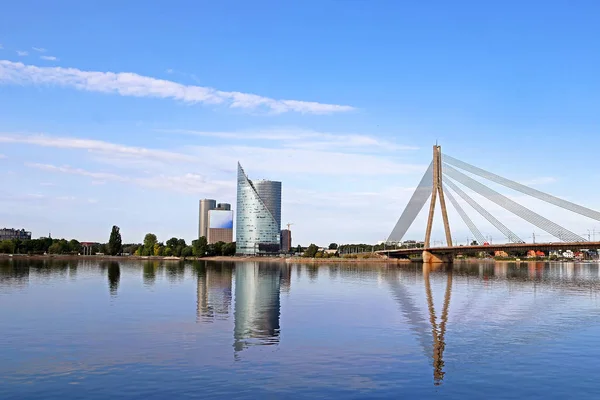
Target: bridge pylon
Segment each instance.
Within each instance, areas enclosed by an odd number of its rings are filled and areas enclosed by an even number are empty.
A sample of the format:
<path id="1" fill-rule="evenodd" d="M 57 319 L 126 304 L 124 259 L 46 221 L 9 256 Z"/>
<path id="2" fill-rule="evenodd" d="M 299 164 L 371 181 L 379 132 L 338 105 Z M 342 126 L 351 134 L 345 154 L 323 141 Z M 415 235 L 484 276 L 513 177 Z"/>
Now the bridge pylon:
<path id="1" fill-rule="evenodd" d="M 447 244 L 448 246 L 452 246 L 452 240 L 448 218 L 442 182 L 442 173 L 441 146 L 435 145 L 433 148 L 433 179 L 432 192 L 429 213 L 427 224 L 424 247 L 429 249 L 430 243 L 433 220 L 437 198 L 439 195 L 439 198 L 444 226 Z"/>

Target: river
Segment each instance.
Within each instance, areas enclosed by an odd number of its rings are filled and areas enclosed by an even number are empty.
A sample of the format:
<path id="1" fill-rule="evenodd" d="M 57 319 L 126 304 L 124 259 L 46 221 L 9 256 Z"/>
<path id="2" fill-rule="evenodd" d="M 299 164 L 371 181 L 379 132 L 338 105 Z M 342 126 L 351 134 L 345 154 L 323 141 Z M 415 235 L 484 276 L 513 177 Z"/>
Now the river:
<path id="1" fill-rule="evenodd" d="M 397 265 L 349 264 L 296 265 L 246 262 L 100 262 L 93 260 L 0 260 L 0 399 L 177 399 L 182 398 L 225 399 L 405 398 L 504 399 L 527 398 L 551 399 L 600 398 L 599 366 L 600 348 L 600 277 L 597 263 L 457 263 L 451 268 L 428 268 L 418 264 Z"/>

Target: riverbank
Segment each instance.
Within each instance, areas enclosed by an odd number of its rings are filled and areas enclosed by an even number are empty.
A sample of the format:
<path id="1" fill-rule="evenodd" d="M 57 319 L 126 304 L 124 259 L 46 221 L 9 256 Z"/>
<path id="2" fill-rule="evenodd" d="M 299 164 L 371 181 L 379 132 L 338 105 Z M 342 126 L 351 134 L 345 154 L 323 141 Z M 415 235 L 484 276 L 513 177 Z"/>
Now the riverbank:
<path id="1" fill-rule="evenodd" d="M 292 257 L 268 257 L 246 256 L 218 256 L 198 258 L 196 257 L 189 257 L 185 258 L 179 257 L 149 256 L 119 256 L 97 255 L 88 256 L 80 255 L 57 255 L 53 254 L 39 255 L 16 255 L 0 254 L 0 259 L 29 260 L 87 260 L 110 261 L 209 261 L 232 262 L 257 262 L 280 263 L 303 263 L 316 264 L 339 263 L 364 263 L 395 264 L 411 262 L 409 260 L 395 259 L 389 259 L 380 257 L 366 258 L 314 258 Z"/>

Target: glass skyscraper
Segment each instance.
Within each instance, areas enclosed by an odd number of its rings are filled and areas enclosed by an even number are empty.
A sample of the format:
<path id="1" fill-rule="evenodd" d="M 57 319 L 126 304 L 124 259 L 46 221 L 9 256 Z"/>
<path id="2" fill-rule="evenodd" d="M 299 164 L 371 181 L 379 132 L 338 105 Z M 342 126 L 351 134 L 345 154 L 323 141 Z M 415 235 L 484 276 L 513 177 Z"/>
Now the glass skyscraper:
<path id="1" fill-rule="evenodd" d="M 238 164 L 237 200 L 236 223 L 236 254 L 251 255 L 262 253 L 279 252 L 280 240 L 281 214 L 281 182 L 262 180 L 252 181 L 248 178 L 240 164 Z"/>

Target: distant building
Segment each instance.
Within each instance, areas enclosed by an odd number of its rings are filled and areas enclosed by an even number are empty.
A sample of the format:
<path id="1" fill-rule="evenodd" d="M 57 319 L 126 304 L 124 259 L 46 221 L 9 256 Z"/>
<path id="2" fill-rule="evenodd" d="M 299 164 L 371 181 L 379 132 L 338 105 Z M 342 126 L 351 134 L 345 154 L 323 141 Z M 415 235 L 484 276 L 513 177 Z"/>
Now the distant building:
<path id="1" fill-rule="evenodd" d="M 564 256 L 562 257 L 569 258 L 574 258 L 575 255 L 573 251 L 569 250 L 566 250 L 562 255 Z"/>
<path id="2" fill-rule="evenodd" d="M 501 251 L 495 251 L 494 254 L 495 257 L 503 257 L 505 258 L 509 256 L 507 252 L 505 251 L 499 250 Z"/>
<path id="3" fill-rule="evenodd" d="M 198 238 L 205 236 L 208 241 L 209 231 L 209 212 L 212 210 L 219 210 L 230 211 L 232 206 L 228 203 L 219 203 L 217 204 L 216 200 L 210 199 L 204 199 L 199 201 L 199 221 Z M 232 241 L 232 239 L 228 239 L 228 243 Z"/>
<path id="4" fill-rule="evenodd" d="M 0 241 L 3 240 L 11 240 L 15 239 L 24 240 L 31 240 L 31 232 L 27 231 L 23 229 L 20 230 L 16 229 L 2 228 L 4 229 L 0 229 Z"/>
<path id="5" fill-rule="evenodd" d="M 285 253 L 291 252 L 290 251 L 292 247 L 292 241 L 291 230 L 287 229 L 283 229 L 285 230 L 281 230 L 281 251 Z"/>
<path id="6" fill-rule="evenodd" d="M 249 255 L 272 253 L 278 253 L 280 249 L 281 225 L 281 182 L 262 180 L 251 181 L 248 177 L 239 163 L 238 164 L 237 200 L 236 221 L 236 254 Z"/>
<path id="7" fill-rule="evenodd" d="M 208 215 L 208 227 L 207 240 L 209 244 L 213 244 L 219 242 L 231 243 L 233 240 L 233 211 L 230 210 L 230 207 L 227 203 L 228 209 L 219 209 L 209 210 Z"/>
<path id="8" fill-rule="evenodd" d="M 208 233 L 208 217 L 209 211 L 216 208 L 216 200 L 210 199 L 202 199 L 199 203 L 199 223 L 198 238 L 203 237 L 207 237 Z"/>

